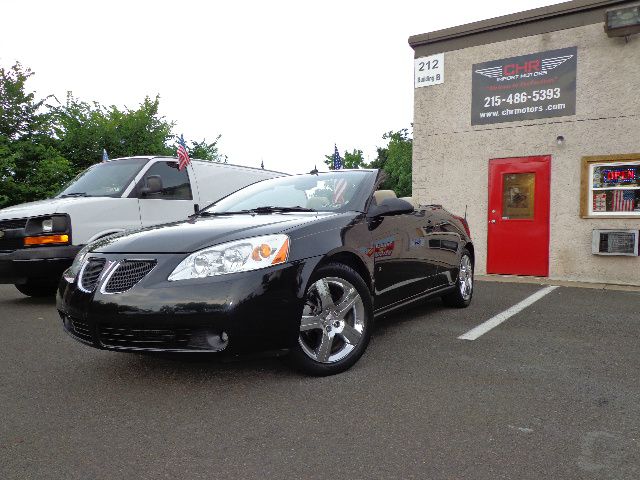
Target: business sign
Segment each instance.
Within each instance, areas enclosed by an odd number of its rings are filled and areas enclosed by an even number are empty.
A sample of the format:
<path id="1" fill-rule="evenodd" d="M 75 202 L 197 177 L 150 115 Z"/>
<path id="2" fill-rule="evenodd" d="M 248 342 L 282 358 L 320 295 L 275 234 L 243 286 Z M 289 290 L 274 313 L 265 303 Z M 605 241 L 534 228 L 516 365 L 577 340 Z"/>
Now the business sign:
<path id="1" fill-rule="evenodd" d="M 472 125 L 488 124 L 571 115 L 575 115 L 577 47 L 566 48 L 487 62 L 473 65 L 472 76 Z"/>
<path id="2" fill-rule="evenodd" d="M 432 56 L 415 59 L 414 64 L 414 87 L 416 88 L 440 84 L 444 82 L 444 54 L 440 53 Z"/>

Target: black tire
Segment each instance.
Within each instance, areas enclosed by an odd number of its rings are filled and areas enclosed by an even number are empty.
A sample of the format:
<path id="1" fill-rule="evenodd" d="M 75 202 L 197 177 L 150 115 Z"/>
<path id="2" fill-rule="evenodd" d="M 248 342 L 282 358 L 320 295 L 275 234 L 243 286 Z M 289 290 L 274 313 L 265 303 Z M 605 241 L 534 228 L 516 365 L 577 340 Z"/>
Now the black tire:
<path id="1" fill-rule="evenodd" d="M 31 279 L 26 282 L 28 283 L 20 284 L 15 284 L 16 289 L 23 294 L 30 297 L 50 297 L 55 295 L 57 288 L 58 284 L 50 281 L 36 280 Z"/>
<path id="2" fill-rule="evenodd" d="M 327 376 L 343 372 L 355 364 L 363 354 L 369 342 L 373 325 L 373 304 L 370 292 L 364 280 L 351 268 L 343 264 L 331 263 L 318 269 L 311 277 L 305 293 L 305 304 L 298 341 L 284 360 L 295 368 L 307 374 L 317 376 Z"/>
<path id="3" fill-rule="evenodd" d="M 473 295 L 474 282 L 473 275 L 473 261 L 470 253 L 466 248 L 462 250 L 459 266 L 459 272 L 455 284 L 455 289 L 442 297 L 444 304 L 450 307 L 461 308 L 467 308 L 471 302 Z"/>

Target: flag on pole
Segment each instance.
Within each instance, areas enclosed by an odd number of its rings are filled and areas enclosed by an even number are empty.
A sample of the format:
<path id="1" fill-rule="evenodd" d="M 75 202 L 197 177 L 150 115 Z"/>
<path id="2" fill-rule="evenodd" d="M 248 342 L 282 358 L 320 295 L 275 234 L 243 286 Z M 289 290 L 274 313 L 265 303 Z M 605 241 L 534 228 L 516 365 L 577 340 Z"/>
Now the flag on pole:
<path id="1" fill-rule="evenodd" d="M 336 144 L 334 144 L 333 166 L 333 170 L 337 170 L 342 169 L 342 160 L 341 158 Z"/>
<path id="2" fill-rule="evenodd" d="M 179 170 L 184 169 L 191 161 L 189 157 L 184 139 L 182 133 L 178 139 L 178 144 L 177 153 L 179 164 Z"/>
<path id="3" fill-rule="evenodd" d="M 105 162 L 109 160 L 109 158 L 106 149 L 103 148 L 102 158 L 102 162 Z"/>
<path id="4" fill-rule="evenodd" d="M 334 185 L 333 202 L 335 204 L 343 204 L 345 200 L 344 197 L 347 185 L 347 182 L 345 178 L 340 178 L 335 181 Z M 338 150 L 336 145 L 334 144 L 333 166 L 333 170 L 339 170 L 343 167 L 341 158 Z"/>

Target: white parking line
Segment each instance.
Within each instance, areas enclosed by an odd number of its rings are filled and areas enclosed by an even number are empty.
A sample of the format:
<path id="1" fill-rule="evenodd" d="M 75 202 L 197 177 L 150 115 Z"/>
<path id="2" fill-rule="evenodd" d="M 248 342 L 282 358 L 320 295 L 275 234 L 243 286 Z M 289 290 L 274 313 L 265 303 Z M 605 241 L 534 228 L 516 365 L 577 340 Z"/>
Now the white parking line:
<path id="1" fill-rule="evenodd" d="M 458 339 L 465 340 L 475 340 L 492 329 L 499 325 L 511 317 L 542 298 L 558 287 L 559 286 L 548 286 L 531 295 L 520 302 L 501 313 L 495 316 L 464 334 L 458 337 Z"/>

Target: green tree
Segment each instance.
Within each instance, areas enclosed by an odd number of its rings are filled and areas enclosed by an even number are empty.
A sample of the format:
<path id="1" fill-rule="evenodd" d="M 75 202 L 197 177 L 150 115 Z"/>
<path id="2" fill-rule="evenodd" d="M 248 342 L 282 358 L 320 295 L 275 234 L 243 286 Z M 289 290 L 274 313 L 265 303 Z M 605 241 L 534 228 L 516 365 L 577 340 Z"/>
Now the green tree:
<path id="1" fill-rule="evenodd" d="M 37 99 L 35 93 L 27 91 L 25 84 L 34 73 L 17 62 L 10 69 L 0 68 L 0 208 L 52 196 L 76 174 L 102 159 L 102 153 L 105 148 L 111 158 L 139 155 L 162 155 L 175 156 L 176 148 L 170 143 L 175 136 L 172 131 L 175 124 L 159 114 L 159 96 L 153 98 L 146 97 L 136 109 L 103 106 L 96 102 L 87 102 L 77 99 L 69 92 L 64 104 L 55 101 L 53 106 L 47 103 L 53 96 Z M 219 136 L 212 142 L 193 140 L 188 148 L 192 158 L 226 162 L 227 157 L 218 151 Z"/>
<path id="2" fill-rule="evenodd" d="M 218 146 L 218 142 L 221 137 L 220 133 L 213 142 L 209 143 L 204 138 L 201 142 L 195 141 L 190 141 L 191 145 L 187 144 L 187 148 L 190 158 L 196 159 L 207 160 L 216 162 L 227 163 L 227 156 L 219 152 Z M 175 147 L 177 150 L 177 143 Z"/>
<path id="3" fill-rule="evenodd" d="M 386 162 L 388 158 L 388 151 L 387 147 L 376 147 L 377 153 L 376 158 L 366 165 L 366 168 L 384 169 Z"/>
<path id="4" fill-rule="evenodd" d="M 394 190 L 399 197 L 406 196 L 411 196 L 412 188 L 412 139 L 409 134 L 408 129 L 402 129 L 398 131 L 389 131 L 381 137 L 388 142 L 385 147 L 377 147 L 378 157 L 366 166 L 368 168 L 378 168 L 383 170 L 388 176 L 381 186 L 382 188 Z"/>
<path id="5" fill-rule="evenodd" d="M 358 149 L 354 149 L 352 152 L 346 151 L 342 157 L 342 168 L 349 169 L 356 169 L 365 167 L 365 164 L 362 151 Z M 331 169 L 333 168 L 333 154 L 329 155 L 325 155 L 324 163 Z"/>
<path id="6" fill-rule="evenodd" d="M 72 165 L 61 156 L 56 148 L 56 140 L 52 134 L 52 116 L 45 108 L 47 98 L 36 100 L 34 92 L 27 92 L 25 85 L 27 81 L 34 73 L 30 70 L 17 63 L 8 69 L 0 68 L 0 207 L 21 203 L 48 196 L 56 192 L 73 174 Z"/>
<path id="7" fill-rule="evenodd" d="M 140 155 L 173 155 L 175 151 L 166 144 L 173 137 L 172 130 L 174 123 L 168 121 L 158 113 L 160 97 L 156 96 L 153 100 L 147 96 L 137 109 L 121 109 L 115 106 L 105 107 L 96 102 L 90 103 L 78 100 L 69 91 L 65 104 L 54 107 L 55 123 L 55 133 L 59 140 L 59 149 L 63 156 L 71 161 L 76 170 L 82 170 L 102 159 L 102 149 L 106 149 L 111 158 Z"/>

